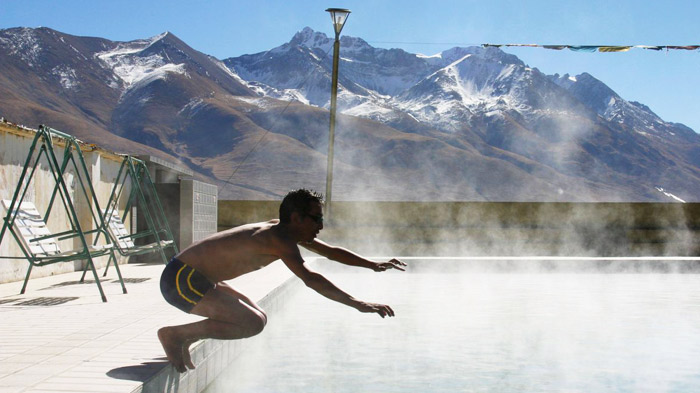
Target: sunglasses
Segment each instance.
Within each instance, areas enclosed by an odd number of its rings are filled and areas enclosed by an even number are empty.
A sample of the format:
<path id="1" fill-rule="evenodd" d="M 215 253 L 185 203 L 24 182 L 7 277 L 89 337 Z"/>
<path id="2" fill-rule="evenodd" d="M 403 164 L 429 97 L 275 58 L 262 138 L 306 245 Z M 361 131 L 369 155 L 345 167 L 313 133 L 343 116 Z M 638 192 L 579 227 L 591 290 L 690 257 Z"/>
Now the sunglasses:
<path id="1" fill-rule="evenodd" d="M 324 219 L 323 216 L 319 216 L 313 215 L 306 213 L 305 215 L 313 220 L 318 224 L 323 224 Z"/>

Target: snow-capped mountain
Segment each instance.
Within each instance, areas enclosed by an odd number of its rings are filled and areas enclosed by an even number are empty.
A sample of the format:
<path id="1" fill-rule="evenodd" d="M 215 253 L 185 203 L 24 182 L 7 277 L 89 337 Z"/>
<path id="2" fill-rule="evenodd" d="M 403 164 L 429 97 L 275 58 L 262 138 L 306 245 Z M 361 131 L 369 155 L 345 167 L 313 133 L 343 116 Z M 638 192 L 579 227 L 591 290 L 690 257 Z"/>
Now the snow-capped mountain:
<path id="1" fill-rule="evenodd" d="M 695 184 L 699 174 L 698 134 L 681 124 L 664 121 L 642 104 L 625 100 L 600 81 L 586 73 L 576 76 L 545 75 L 514 56 L 492 47 L 453 48 L 433 56 L 412 54 L 399 49 L 386 50 L 374 48 L 361 39 L 343 36 L 341 42 L 339 110 L 346 114 L 375 120 L 404 131 L 438 137 L 453 144 L 468 145 L 488 156 L 506 157 L 520 167 L 527 166 L 518 159 L 533 160 L 568 176 L 584 178 L 597 183 L 630 183 L 630 175 L 650 175 L 641 181 L 660 183 L 650 189 L 684 188 L 676 180 L 686 179 Z M 296 100 L 323 107 L 328 107 L 329 93 L 306 95 L 303 70 L 316 67 L 312 77 L 329 86 L 332 40 L 323 34 L 306 28 L 294 36 L 290 42 L 266 52 L 224 60 L 228 66 L 247 80 L 266 85 L 269 89 L 284 88 L 305 96 Z M 656 166 L 660 161 L 668 165 L 678 164 L 690 173 L 679 176 L 665 168 L 662 174 Z M 686 197 L 697 198 L 697 193 L 677 190 Z M 292 72 L 300 73 L 294 80 L 284 77 Z M 305 53 L 291 61 L 292 54 Z M 655 197 L 653 192 L 644 191 L 645 195 Z M 270 65 L 277 67 L 272 73 Z"/>
<path id="2" fill-rule="evenodd" d="M 526 65 L 518 58 L 493 47 L 453 48 L 433 56 L 412 54 L 399 49 L 386 50 L 374 48 L 360 38 L 342 36 L 341 43 L 340 108 L 342 112 L 370 118 L 378 118 L 372 110 L 382 114 L 391 109 L 407 113 L 423 121 L 449 129 L 463 128 L 464 114 L 487 113 L 494 115 L 504 111 L 528 112 L 544 106 L 546 110 L 567 110 L 573 105 L 570 95 L 608 121 L 626 124 L 642 132 L 644 127 L 661 127 L 666 129 L 678 127 L 685 133 L 692 130 L 679 124 L 664 122 L 643 104 L 626 101 L 604 84 L 587 73 L 576 76 L 548 76 Z M 322 107 L 329 107 L 330 59 L 333 40 L 325 35 L 307 27 L 295 35 L 290 42 L 268 51 L 224 60 L 227 66 L 247 81 L 261 87 L 261 92 L 282 97 L 279 91 L 295 91 L 287 97 Z M 546 79 L 569 92 L 565 94 L 549 84 Z M 545 88 L 532 89 L 534 85 Z"/>
<path id="3" fill-rule="evenodd" d="M 571 76 L 567 74 L 560 76 L 556 74 L 550 77 L 556 83 L 571 93 L 584 104 L 593 110 L 607 121 L 619 123 L 639 133 L 647 135 L 675 137 L 677 133 L 693 138 L 695 132 L 682 124 L 665 122 L 646 106 L 638 102 L 625 100 L 602 82 L 586 72 L 576 76 Z"/>
<path id="4" fill-rule="evenodd" d="M 433 56 L 412 54 L 398 49 L 378 49 L 359 38 L 341 37 L 339 110 L 336 138 L 334 196 L 342 199 L 415 200 L 571 201 L 695 201 L 700 199 L 700 137 L 686 126 L 662 120 L 643 104 L 626 101 L 591 75 L 547 75 L 496 48 L 454 48 Z M 220 184 L 222 198 L 277 198 L 290 188 L 304 186 L 323 190 L 325 181 L 332 38 L 305 27 L 287 43 L 264 52 L 219 61 L 190 47 L 171 33 L 128 42 L 67 35 L 47 28 L 33 29 L 0 29 L 0 116 L 25 125 L 47 124 L 116 151 L 153 154 L 188 165 L 201 175 Z"/>

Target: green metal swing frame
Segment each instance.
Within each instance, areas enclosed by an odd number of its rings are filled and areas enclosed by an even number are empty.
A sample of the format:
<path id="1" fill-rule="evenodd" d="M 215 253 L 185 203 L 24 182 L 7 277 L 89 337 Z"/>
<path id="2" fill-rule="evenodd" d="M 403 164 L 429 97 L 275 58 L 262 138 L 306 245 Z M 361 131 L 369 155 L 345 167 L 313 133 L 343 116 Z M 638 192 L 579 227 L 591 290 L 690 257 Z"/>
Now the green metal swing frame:
<path id="1" fill-rule="evenodd" d="M 114 249 L 107 232 L 106 224 L 78 140 L 70 135 L 41 124 L 32 143 L 0 232 L 0 243 L 8 230 L 12 234 L 24 256 L 20 257 L 1 257 L 12 259 L 24 258 L 29 264 L 23 286 L 20 293 L 24 294 L 33 267 L 82 260 L 86 260 L 85 271 L 89 268 L 92 272 L 103 302 L 107 300 L 94 264 L 94 258 L 109 255 L 110 259 L 114 258 Z M 21 203 L 24 201 L 37 168 L 42 161 L 43 156 L 55 183 L 47 208 L 43 214 L 43 222 L 47 223 L 57 198 L 61 201 L 70 225 L 70 229 L 30 240 L 38 242 L 47 239 L 64 240 L 74 238 L 79 240 L 79 248 L 68 253 L 39 255 L 24 245 L 18 228 L 14 225 L 20 210 Z M 79 186 L 75 188 L 75 192 L 81 191 L 89 205 L 93 229 L 83 230 L 65 176 L 68 169 L 73 169 Z M 91 245 L 85 237 L 90 234 L 94 234 L 96 238 L 104 234 L 106 243 L 103 247 L 95 248 L 96 242 Z M 62 140 L 65 145 L 63 152 L 63 159 L 60 164 L 55 152 L 54 137 Z M 123 278 L 117 264 L 115 263 L 117 274 L 123 293 L 127 293 Z M 36 153 L 36 158 L 31 162 Z"/>
<path id="2" fill-rule="evenodd" d="M 120 218 L 120 223 L 124 223 L 127 214 L 131 211 L 132 207 L 137 206 L 140 217 L 144 218 L 147 228 L 139 232 L 116 238 L 110 230 L 109 234 L 117 252 L 123 256 L 138 255 L 157 252 L 165 265 L 170 260 L 164 252 L 171 247 L 175 255 L 179 252 L 154 184 L 144 161 L 129 155 L 125 155 L 121 165 L 104 212 L 105 225 L 109 228 L 110 222 L 119 211 L 119 202 L 127 188 L 129 194 L 124 211 Z M 110 257 L 105 269 L 104 275 L 107 274 L 110 264 L 118 265 L 115 257 Z M 146 241 L 146 244 L 125 245 L 139 240 Z M 87 271 L 87 265 L 83 273 L 83 279 Z"/>

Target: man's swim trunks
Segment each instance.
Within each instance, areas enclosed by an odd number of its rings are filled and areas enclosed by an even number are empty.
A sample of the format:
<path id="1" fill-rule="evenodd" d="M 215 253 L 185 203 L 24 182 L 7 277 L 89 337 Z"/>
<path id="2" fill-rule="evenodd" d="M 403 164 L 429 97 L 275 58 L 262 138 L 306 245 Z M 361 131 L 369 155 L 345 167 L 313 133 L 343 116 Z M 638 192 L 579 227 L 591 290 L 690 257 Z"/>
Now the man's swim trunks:
<path id="1" fill-rule="evenodd" d="M 172 258 L 161 275 L 160 287 L 165 300 L 172 305 L 185 312 L 190 313 L 192 309 L 202 298 L 209 290 L 216 286 L 199 272 L 175 258 Z"/>

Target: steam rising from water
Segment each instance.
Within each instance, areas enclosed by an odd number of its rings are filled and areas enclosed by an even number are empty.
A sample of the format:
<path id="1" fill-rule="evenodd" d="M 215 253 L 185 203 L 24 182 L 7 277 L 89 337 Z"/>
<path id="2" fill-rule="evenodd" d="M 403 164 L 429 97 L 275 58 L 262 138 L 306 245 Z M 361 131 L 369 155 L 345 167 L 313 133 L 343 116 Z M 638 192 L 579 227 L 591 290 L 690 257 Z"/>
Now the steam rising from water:
<path id="1" fill-rule="evenodd" d="M 686 205 L 674 204 L 645 205 L 638 204 L 476 203 L 349 203 L 335 203 L 330 224 L 321 237 L 368 255 L 448 256 L 457 258 L 498 256 L 508 259 L 537 256 L 600 257 L 608 259 L 596 261 L 600 266 L 603 262 L 622 265 L 625 257 L 670 257 L 699 256 L 696 213 Z M 699 262 L 685 261 L 689 267 Z M 663 260 L 659 259 L 652 262 L 663 264 Z M 647 263 L 650 268 L 655 263 Z"/>

